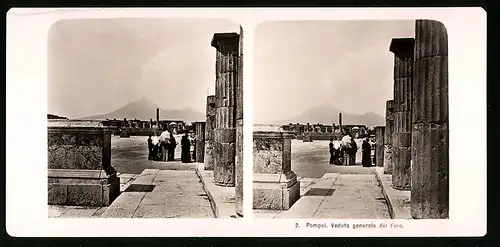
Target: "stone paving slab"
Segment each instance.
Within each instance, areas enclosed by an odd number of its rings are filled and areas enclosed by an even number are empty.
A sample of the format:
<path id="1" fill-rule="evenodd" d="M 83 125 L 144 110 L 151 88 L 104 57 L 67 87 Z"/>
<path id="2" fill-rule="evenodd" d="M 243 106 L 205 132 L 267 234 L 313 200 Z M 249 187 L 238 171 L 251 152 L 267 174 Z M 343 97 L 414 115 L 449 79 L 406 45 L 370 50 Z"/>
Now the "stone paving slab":
<path id="1" fill-rule="evenodd" d="M 213 171 L 208 170 L 204 170 L 204 163 L 197 163 L 196 173 L 202 182 L 204 191 L 206 192 L 208 196 L 216 218 L 239 218 L 236 214 L 235 207 L 235 187 L 226 187 L 218 186 L 213 183 L 214 179 Z"/>
<path id="2" fill-rule="evenodd" d="M 195 171 L 146 169 L 142 173 L 127 183 L 141 185 L 154 185 L 153 191 L 137 192 L 122 192 L 120 196 L 113 202 L 101 216 L 103 218 L 201 218 L 213 218 L 214 214 L 212 210 L 207 211 L 206 209 L 211 207 L 207 195 L 203 189 L 200 181 L 197 177 Z"/>
<path id="3" fill-rule="evenodd" d="M 253 210 L 254 214 L 259 218 L 308 218 L 353 219 L 386 219 L 390 218 L 389 211 L 384 198 L 382 191 L 374 174 L 349 174 L 327 173 L 322 177 L 318 179 L 298 178 L 302 181 L 310 181 L 310 184 L 304 189 L 300 199 L 288 210 L 279 211 L 265 210 Z"/>
<path id="4" fill-rule="evenodd" d="M 102 211 L 107 207 L 78 206 L 56 205 L 48 205 L 48 217 L 51 218 L 93 218 L 97 216 L 102 213 Z"/>
<path id="5" fill-rule="evenodd" d="M 387 202 L 389 210 L 390 215 L 392 219 L 412 219 L 411 212 L 411 191 L 405 191 L 394 189 L 392 186 L 392 175 L 383 173 L 383 167 L 376 167 L 376 176 L 382 188 L 383 194 Z"/>

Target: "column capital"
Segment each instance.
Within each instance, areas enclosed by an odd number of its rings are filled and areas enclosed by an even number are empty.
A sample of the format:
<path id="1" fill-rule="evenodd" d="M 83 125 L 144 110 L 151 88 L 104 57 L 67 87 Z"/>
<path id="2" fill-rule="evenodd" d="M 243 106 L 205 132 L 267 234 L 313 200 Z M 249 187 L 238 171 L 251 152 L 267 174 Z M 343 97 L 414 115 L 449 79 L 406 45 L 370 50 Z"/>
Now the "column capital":
<path id="1" fill-rule="evenodd" d="M 413 38 L 393 38 L 391 41 L 389 49 L 390 52 L 394 53 L 395 56 L 401 58 L 409 57 L 413 56 L 414 50 L 415 39 Z"/>
<path id="2" fill-rule="evenodd" d="M 234 45 L 234 49 L 235 48 L 237 52 L 239 43 L 239 37 L 240 35 L 234 32 L 230 33 L 216 33 L 214 34 L 211 42 L 211 46 L 219 50 L 225 45 L 230 44 Z"/>

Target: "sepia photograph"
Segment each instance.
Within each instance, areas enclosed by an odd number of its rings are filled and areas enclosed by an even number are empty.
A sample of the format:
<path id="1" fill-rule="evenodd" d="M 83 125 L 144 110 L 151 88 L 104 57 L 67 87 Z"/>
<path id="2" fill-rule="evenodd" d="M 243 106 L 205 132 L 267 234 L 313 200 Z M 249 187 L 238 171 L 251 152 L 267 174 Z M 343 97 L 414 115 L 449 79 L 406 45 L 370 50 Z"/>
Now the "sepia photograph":
<path id="1" fill-rule="evenodd" d="M 49 218 L 243 218 L 243 83 L 243 35 L 241 26 L 227 19 L 155 18 L 88 18 L 84 19 L 64 19 L 56 22 L 49 28 L 47 59 L 48 187 Z"/>
<path id="2" fill-rule="evenodd" d="M 438 21 L 417 19 L 409 20 L 296 21 L 265 22 L 256 27 L 253 68 L 253 214 L 257 218 L 382 219 L 447 219 L 449 208 L 448 53 L 448 38 L 446 28 Z"/>

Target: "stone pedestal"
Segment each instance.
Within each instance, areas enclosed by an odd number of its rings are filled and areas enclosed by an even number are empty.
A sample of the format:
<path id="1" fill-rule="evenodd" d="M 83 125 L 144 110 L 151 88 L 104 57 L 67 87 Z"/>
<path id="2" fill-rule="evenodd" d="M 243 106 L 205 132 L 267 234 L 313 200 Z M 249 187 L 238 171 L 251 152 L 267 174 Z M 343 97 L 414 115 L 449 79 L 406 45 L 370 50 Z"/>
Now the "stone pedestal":
<path id="1" fill-rule="evenodd" d="M 383 167 L 384 165 L 384 142 L 385 130 L 385 126 L 378 126 L 376 127 L 375 128 L 375 136 L 376 146 L 375 151 L 376 161 L 375 159 L 376 166 Z"/>
<path id="2" fill-rule="evenodd" d="M 204 163 L 205 143 L 205 122 L 196 122 L 195 125 L 195 138 L 196 142 L 195 151 L 196 151 L 195 156 L 195 162 L 202 163 Z"/>
<path id="3" fill-rule="evenodd" d="M 386 124 L 385 128 L 384 145 L 384 160 L 383 158 L 384 166 L 383 164 L 385 174 L 392 174 L 393 163 L 392 156 L 392 144 L 393 122 L 393 118 L 394 104 L 393 100 L 390 100 L 386 102 Z"/>
<path id="4" fill-rule="evenodd" d="M 411 214 L 413 218 L 422 219 L 444 219 L 449 217 L 449 141 L 448 118 L 448 48 L 447 31 L 442 23 L 430 20 L 416 20 L 415 33 L 415 48 L 414 53 L 415 59 L 413 79 L 412 108 L 412 125 L 411 144 L 412 148 L 411 191 Z"/>
<path id="5" fill-rule="evenodd" d="M 213 170 L 214 168 L 215 159 L 214 146 L 215 148 L 214 140 L 215 118 L 215 95 L 211 95 L 207 97 L 206 112 L 205 134 L 204 167 L 205 170 Z"/>
<path id="6" fill-rule="evenodd" d="M 54 204 L 84 206 L 109 206 L 120 193 L 120 182 L 113 167 L 111 165 L 111 139 L 112 129 L 95 122 L 72 122 L 67 120 L 61 121 L 48 121 L 48 204 Z"/>
<path id="7" fill-rule="evenodd" d="M 413 75 L 413 62 L 414 42 L 414 38 L 398 38 L 392 40 L 389 50 L 394 53 L 394 111 L 393 115 L 394 123 L 392 138 L 392 157 L 393 155 L 392 183 L 393 187 L 400 190 L 411 190 L 411 111 Z"/>
<path id="8" fill-rule="evenodd" d="M 300 183 L 297 179 L 296 175 L 291 169 L 291 141 L 293 134 L 289 132 L 265 131 L 257 131 L 253 133 L 253 209 L 264 209 L 287 210 L 300 198 Z"/>
<path id="9" fill-rule="evenodd" d="M 216 63 L 215 110 L 215 154 L 214 183 L 220 186 L 235 187 L 235 160 L 236 152 L 235 148 L 236 136 L 236 94 L 238 70 L 239 44 L 239 35 L 236 33 L 217 33 L 213 35 L 212 46 L 217 49 Z"/>

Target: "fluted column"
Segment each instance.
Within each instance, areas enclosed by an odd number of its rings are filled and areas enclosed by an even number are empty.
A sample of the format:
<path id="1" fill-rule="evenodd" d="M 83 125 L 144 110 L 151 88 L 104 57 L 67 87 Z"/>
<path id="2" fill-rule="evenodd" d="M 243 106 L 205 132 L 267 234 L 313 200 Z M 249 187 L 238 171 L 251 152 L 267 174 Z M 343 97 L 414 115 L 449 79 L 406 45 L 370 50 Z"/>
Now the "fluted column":
<path id="1" fill-rule="evenodd" d="M 195 162 L 202 163 L 204 163 L 204 159 L 205 139 L 205 122 L 196 122 L 195 125 L 195 151 L 196 151 L 195 156 Z"/>
<path id="2" fill-rule="evenodd" d="M 430 20 L 416 20 L 415 31 L 415 46 L 414 53 L 415 61 L 413 79 L 414 77 L 412 100 L 412 163 L 411 178 L 412 182 L 411 191 L 411 214 L 413 218 L 428 219 L 448 218 L 449 204 L 449 149 L 448 110 L 448 41 L 446 29 L 442 23 Z"/>
<path id="3" fill-rule="evenodd" d="M 215 144 L 214 143 L 215 115 L 215 95 L 207 96 L 206 111 L 205 134 L 205 139 L 204 162 L 204 170 L 214 170 L 215 157 L 214 148 Z"/>
<path id="4" fill-rule="evenodd" d="M 385 128 L 384 145 L 384 173 L 387 174 L 392 174 L 393 163 L 392 160 L 392 143 L 393 123 L 393 119 L 394 101 L 390 100 L 386 102 L 386 124 Z"/>
<path id="5" fill-rule="evenodd" d="M 215 105 L 216 103 L 215 151 L 214 183 L 220 186 L 231 187 L 235 187 L 235 163 L 236 149 L 235 145 L 236 139 L 236 91 L 238 73 L 239 35 L 236 33 L 217 33 L 213 35 L 212 46 L 217 49 L 216 68 L 216 94 Z"/>
<path id="6" fill-rule="evenodd" d="M 412 74 L 413 62 L 414 38 L 399 38 L 392 40 L 389 50 L 394 53 L 394 128 L 392 136 L 393 169 L 392 176 L 392 183 L 394 188 L 401 190 L 411 190 L 411 104 L 413 76 Z"/>
<path id="7" fill-rule="evenodd" d="M 376 159 L 375 164 L 376 162 L 376 166 L 383 167 L 384 163 L 384 144 L 385 130 L 385 126 L 379 126 L 375 127 L 375 134 L 376 148 L 375 153 Z"/>

